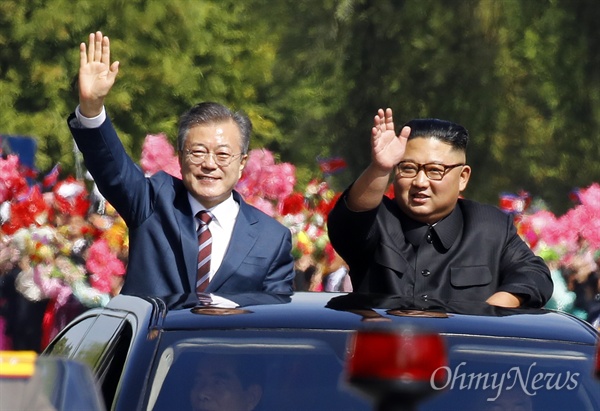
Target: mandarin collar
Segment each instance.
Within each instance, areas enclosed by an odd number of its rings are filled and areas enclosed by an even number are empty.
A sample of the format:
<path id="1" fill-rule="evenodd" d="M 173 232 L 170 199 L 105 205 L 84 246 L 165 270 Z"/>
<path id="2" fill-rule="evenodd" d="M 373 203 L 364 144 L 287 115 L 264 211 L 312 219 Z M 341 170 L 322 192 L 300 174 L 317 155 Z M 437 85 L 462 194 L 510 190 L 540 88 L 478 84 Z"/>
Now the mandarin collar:
<path id="1" fill-rule="evenodd" d="M 458 204 L 449 215 L 436 223 L 430 225 L 416 221 L 401 213 L 401 222 L 406 239 L 414 246 L 418 246 L 429 231 L 433 232 L 443 247 L 447 250 L 451 247 L 461 231 L 463 224 L 463 214 Z"/>
<path id="2" fill-rule="evenodd" d="M 446 250 L 450 249 L 454 242 L 461 232 L 463 225 L 463 216 L 461 208 L 457 204 L 451 213 L 443 219 L 436 223 L 433 228 L 442 245 Z"/>

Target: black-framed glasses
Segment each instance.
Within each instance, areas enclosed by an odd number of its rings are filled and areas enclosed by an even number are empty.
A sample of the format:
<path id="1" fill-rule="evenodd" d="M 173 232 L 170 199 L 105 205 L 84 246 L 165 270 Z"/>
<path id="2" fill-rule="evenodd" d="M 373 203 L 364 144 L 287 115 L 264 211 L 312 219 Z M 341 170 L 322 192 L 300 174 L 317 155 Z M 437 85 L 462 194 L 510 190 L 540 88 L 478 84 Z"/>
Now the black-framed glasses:
<path id="1" fill-rule="evenodd" d="M 464 166 L 466 163 L 461 163 L 449 165 L 434 163 L 419 164 L 411 161 L 402 161 L 396 165 L 396 176 L 403 178 L 415 178 L 422 169 L 429 180 L 439 181 L 443 179 L 446 174 L 451 170 L 457 167 Z"/>
<path id="2" fill-rule="evenodd" d="M 191 163 L 197 165 L 201 164 L 207 161 L 208 157 L 211 156 L 216 164 L 221 167 L 225 167 L 229 165 L 235 159 L 239 157 L 244 155 L 244 153 L 233 154 L 225 152 L 210 152 L 203 150 L 193 150 L 185 149 L 184 152 Z"/>

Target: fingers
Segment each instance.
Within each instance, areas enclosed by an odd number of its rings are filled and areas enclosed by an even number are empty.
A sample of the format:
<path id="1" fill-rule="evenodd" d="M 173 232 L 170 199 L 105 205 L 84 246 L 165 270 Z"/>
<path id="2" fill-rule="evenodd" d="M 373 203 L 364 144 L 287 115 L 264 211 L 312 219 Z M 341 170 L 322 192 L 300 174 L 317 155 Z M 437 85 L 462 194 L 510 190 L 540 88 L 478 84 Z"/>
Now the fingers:
<path id="1" fill-rule="evenodd" d="M 385 119 L 386 129 L 394 130 L 393 119 L 392 110 L 391 108 L 387 108 L 385 111 Z"/>
<path id="2" fill-rule="evenodd" d="M 101 61 L 109 66 L 110 62 L 110 42 L 108 37 L 106 36 L 102 37 L 101 35 L 102 46 L 101 51 Z"/>
<path id="3" fill-rule="evenodd" d="M 407 126 L 404 126 L 401 131 L 399 137 L 408 138 L 411 132 L 411 128 Z"/>
<path id="4" fill-rule="evenodd" d="M 80 43 L 80 63 L 103 62 L 101 63 L 110 64 L 110 43 L 108 37 L 102 35 L 102 32 L 98 31 L 89 35 L 87 50 L 85 43 Z"/>
<path id="5" fill-rule="evenodd" d="M 117 61 L 116 61 L 110 66 L 108 76 L 111 80 L 115 79 L 118 73 L 119 66 L 119 62 Z"/>
<path id="6" fill-rule="evenodd" d="M 86 64 L 88 60 L 87 55 L 87 50 L 85 42 L 82 42 L 80 45 L 80 67 L 82 67 Z"/>
<path id="7" fill-rule="evenodd" d="M 94 40 L 94 49 L 92 55 L 93 55 L 93 59 L 92 61 L 98 62 L 102 61 L 101 58 L 102 58 L 103 50 L 102 51 L 103 38 L 102 34 L 99 30 L 95 33 Z"/>
<path id="8" fill-rule="evenodd" d="M 95 35 L 94 33 L 90 33 L 89 35 L 88 44 L 87 57 L 87 61 L 85 62 L 89 62 L 93 61 L 94 52 L 95 48 L 95 44 L 94 39 L 95 39 Z"/>
<path id="9" fill-rule="evenodd" d="M 377 114 L 374 118 L 374 125 L 372 131 L 373 136 L 377 134 L 378 132 L 382 133 L 388 130 L 394 130 L 393 118 L 392 111 L 389 107 L 384 111 L 383 109 L 379 109 Z"/>

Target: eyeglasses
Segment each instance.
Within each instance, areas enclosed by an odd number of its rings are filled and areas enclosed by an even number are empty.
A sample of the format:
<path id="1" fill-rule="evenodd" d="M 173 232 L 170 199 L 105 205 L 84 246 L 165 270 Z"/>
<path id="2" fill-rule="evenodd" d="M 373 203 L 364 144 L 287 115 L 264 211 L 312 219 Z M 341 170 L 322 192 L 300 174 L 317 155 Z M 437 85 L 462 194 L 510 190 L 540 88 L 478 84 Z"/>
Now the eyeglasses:
<path id="1" fill-rule="evenodd" d="M 417 176 L 420 170 L 424 170 L 426 177 L 430 180 L 438 181 L 442 180 L 449 171 L 457 167 L 466 165 L 463 163 L 447 165 L 436 163 L 419 164 L 411 161 L 402 161 L 396 165 L 396 176 L 404 178 L 413 178 Z"/>
<path id="2" fill-rule="evenodd" d="M 192 164 L 199 165 L 207 161 L 209 156 L 211 156 L 216 164 L 221 167 L 225 167 L 229 165 L 235 158 L 245 155 L 242 153 L 232 154 L 225 152 L 217 152 L 217 153 L 200 150 L 193 150 L 186 149 L 184 152 L 189 160 Z"/>

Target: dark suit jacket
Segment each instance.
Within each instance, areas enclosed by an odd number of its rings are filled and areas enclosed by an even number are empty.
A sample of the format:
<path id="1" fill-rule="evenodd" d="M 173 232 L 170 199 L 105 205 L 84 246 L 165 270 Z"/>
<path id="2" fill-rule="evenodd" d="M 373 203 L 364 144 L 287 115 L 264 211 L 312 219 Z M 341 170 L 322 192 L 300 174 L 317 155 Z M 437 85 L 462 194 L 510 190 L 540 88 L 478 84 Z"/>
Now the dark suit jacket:
<path id="1" fill-rule="evenodd" d="M 433 227 L 412 220 L 402 213 L 395 201 L 386 197 L 378 208 L 364 212 L 353 212 L 347 208 L 344 193 L 328 216 L 328 233 L 333 246 L 349 266 L 354 291 L 392 294 L 427 299 L 484 301 L 496 291 L 505 291 L 525 297 L 524 305 L 536 307 L 543 306 L 552 294 L 553 286 L 549 270 L 543 260 L 535 255 L 517 233 L 512 217 L 495 207 L 461 199 L 452 213 Z"/>
<path id="2" fill-rule="evenodd" d="M 78 128 L 78 121 L 73 113 L 67 121 L 79 149 L 83 154 L 85 164 L 97 184 L 100 191 L 127 223 L 130 243 L 128 267 L 122 293 L 141 295 L 168 295 L 172 293 L 188 293 L 195 290 L 198 251 L 194 220 L 187 195 L 187 191 L 181 180 L 162 172 L 157 173 L 148 178 L 126 153 L 109 119 L 98 128 L 92 129 Z M 233 194 L 240 207 L 230 243 L 221 265 L 208 286 L 206 293 L 217 291 L 227 293 L 262 291 L 276 293 L 291 293 L 294 274 L 291 237 L 289 229 L 244 201 L 235 190 Z"/>

